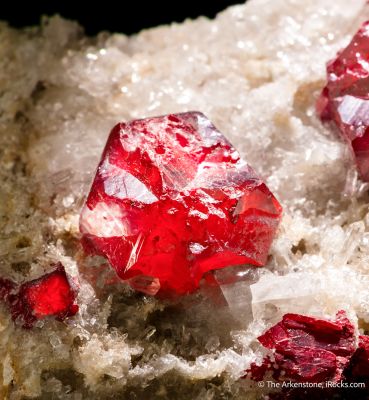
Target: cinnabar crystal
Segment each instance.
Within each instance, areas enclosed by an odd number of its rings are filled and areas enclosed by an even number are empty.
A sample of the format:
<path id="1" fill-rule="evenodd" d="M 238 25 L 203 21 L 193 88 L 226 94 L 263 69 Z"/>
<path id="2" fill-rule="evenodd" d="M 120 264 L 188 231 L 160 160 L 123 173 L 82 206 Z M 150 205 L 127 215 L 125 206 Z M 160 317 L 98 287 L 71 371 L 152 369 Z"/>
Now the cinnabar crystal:
<path id="1" fill-rule="evenodd" d="M 369 181 L 369 22 L 366 22 L 355 35 L 349 45 L 338 54 L 336 58 L 328 63 L 327 68 L 327 83 L 320 96 L 317 103 L 317 111 L 323 121 L 332 121 L 339 130 L 344 139 L 348 142 L 356 161 L 359 172 L 363 180 Z"/>
<path id="2" fill-rule="evenodd" d="M 247 263 L 256 266 L 264 265 L 281 216 L 281 206 L 266 186 L 226 139 L 203 114 L 197 111 L 133 121 L 116 125 L 110 134 L 80 220 L 80 229 L 83 235 L 84 247 L 88 253 L 105 256 L 121 278 L 128 281 L 135 289 L 153 295 L 158 292 L 163 295 L 184 294 L 196 290 L 204 273 L 211 270 Z"/>
<path id="3" fill-rule="evenodd" d="M 355 350 L 355 332 L 354 327 L 345 315 L 344 311 L 339 311 L 334 322 L 296 314 L 286 314 L 281 321 L 261 335 L 258 339 L 263 346 L 273 351 L 274 360 L 271 362 L 271 356 L 267 356 L 260 366 L 252 364 L 247 374 L 254 380 L 262 380 L 267 370 L 272 371 L 274 379 L 279 380 L 289 379 L 298 382 L 309 382 L 340 381 L 344 370 L 348 365 Z"/>
<path id="4" fill-rule="evenodd" d="M 76 297 L 76 291 L 72 286 L 61 263 L 58 263 L 53 271 L 40 277 L 40 278 L 18 285 L 9 280 L 0 278 L 0 299 L 7 304 L 10 309 L 13 320 L 17 320 L 26 328 L 31 328 L 35 321 L 51 316 L 57 319 L 62 320 L 67 317 L 75 315 L 78 310 L 78 305 L 74 304 Z"/>

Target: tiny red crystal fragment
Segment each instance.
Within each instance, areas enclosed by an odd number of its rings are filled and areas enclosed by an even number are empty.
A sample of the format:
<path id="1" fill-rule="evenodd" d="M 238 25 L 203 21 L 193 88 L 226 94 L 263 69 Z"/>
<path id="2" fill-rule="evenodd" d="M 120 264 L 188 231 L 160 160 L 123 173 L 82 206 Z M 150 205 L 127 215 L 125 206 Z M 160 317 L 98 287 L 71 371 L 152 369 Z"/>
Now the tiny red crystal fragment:
<path id="1" fill-rule="evenodd" d="M 337 126 L 343 137 L 349 144 L 355 158 L 358 169 L 362 179 L 369 182 L 369 22 L 365 22 L 361 28 L 355 35 L 349 45 L 338 54 L 336 58 L 328 63 L 327 68 L 327 83 L 322 92 L 317 102 L 317 111 L 323 121 L 331 121 Z"/>
<path id="2" fill-rule="evenodd" d="M 93 254 L 105 256 L 121 278 L 128 281 L 132 287 L 147 294 L 171 295 L 189 293 L 197 288 L 202 277 L 207 271 L 247 263 L 258 267 L 265 264 L 269 248 L 281 217 L 281 206 L 266 186 L 225 138 L 204 115 L 197 111 L 120 123 L 114 127 L 110 134 L 80 220 L 80 227 L 86 252 Z"/>
<path id="3" fill-rule="evenodd" d="M 354 327 L 347 318 L 343 310 L 337 313 L 335 322 L 296 314 L 286 314 L 280 322 L 268 330 L 258 339 L 263 346 L 274 351 L 274 359 L 271 363 L 270 355 L 266 357 L 260 366 L 252 364 L 246 375 L 255 380 L 262 380 L 267 370 L 271 371 L 274 379 L 279 380 L 288 379 L 297 382 L 320 382 L 329 381 L 336 382 L 342 379 L 343 370 L 347 367 L 355 350 L 355 332 Z"/>
<path id="4" fill-rule="evenodd" d="M 18 320 L 25 328 L 31 328 L 35 321 L 42 319 L 51 315 L 60 321 L 67 317 L 75 315 L 78 310 L 78 305 L 74 304 L 76 297 L 76 292 L 69 282 L 67 275 L 61 263 L 57 263 L 53 271 L 37 279 L 25 283 L 21 285 L 17 285 L 13 282 L 9 280 L 0 278 L 0 300 L 4 301 L 9 307 L 12 315 L 13 320 Z"/>

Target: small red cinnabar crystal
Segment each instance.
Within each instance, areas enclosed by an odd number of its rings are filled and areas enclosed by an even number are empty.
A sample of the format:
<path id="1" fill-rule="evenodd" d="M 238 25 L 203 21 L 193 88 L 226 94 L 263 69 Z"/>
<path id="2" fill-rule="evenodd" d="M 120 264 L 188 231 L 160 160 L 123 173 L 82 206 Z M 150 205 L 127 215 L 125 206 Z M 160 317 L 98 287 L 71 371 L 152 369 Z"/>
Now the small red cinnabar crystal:
<path id="1" fill-rule="evenodd" d="M 339 311 L 334 322 L 296 314 L 285 314 L 280 322 L 268 330 L 258 339 L 263 346 L 273 351 L 274 360 L 271 362 L 271 355 L 265 358 L 261 365 L 252 364 L 246 375 L 258 381 L 263 379 L 267 371 L 271 371 L 274 379 L 279 380 L 291 380 L 297 382 L 323 382 L 327 381 L 336 382 L 342 379 L 344 369 L 347 367 L 355 350 L 355 328 L 347 318 L 344 311 Z"/>
<path id="2" fill-rule="evenodd" d="M 369 22 L 366 22 L 353 38 L 349 45 L 338 54 L 337 58 L 329 62 L 327 66 L 327 77 L 328 81 L 321 94 L 317 102 L 317 111 L 323 121 L 333 121 L 341 133 L 344 139 L 349 143 L 354 155 L 361 178 L 366 181 L 369 181 Z"/>
<path id="3" fill-rule="evenodd" d="M 0 300 L 4 301 L 10 309 L 13 321 L 18 320 L 22 326 L 26 328 L 32 327 L 35 321 L 42 319 L 49 316 L 52 316 L 59 320 L 63 320 L 67 317 L 75 315 L 78 311 L 78 305 L 74 304 L 76 297 L 76 291 L 71 285 L 62 264 L 58 263 L 53 271 L 37 279 L 25 283 L 21 285 L 17 285 L 13 282 L 9 280 L 0 278 Z"/>
<path id="4" fill-rule="evenodd" d="M 158 293 L 164 295 L 183 294 L 191 292 L 197 288 L 202 277 L 207 271 L 247 263 L 258 267 L 265 264 L 269 248 L 281 217 L 281 206 L 266 186 L 225 138 L 204 115 L 197 111 L 180 114 L 137 120 L 127 123 L 120 123 L 114 127 L 109 137 L 89 195 L 81 215 L 80 224 L 84 247 L 88 253 L 105 256 L 121 278 L 128 281 L 132 287 L 150 295 Z"/>

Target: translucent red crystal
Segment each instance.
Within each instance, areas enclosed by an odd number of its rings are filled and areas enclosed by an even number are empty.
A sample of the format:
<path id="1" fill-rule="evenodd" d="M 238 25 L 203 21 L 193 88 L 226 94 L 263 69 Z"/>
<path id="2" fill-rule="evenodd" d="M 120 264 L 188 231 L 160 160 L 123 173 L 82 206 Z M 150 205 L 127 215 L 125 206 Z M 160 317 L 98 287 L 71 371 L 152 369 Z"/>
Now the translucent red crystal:
<path id="1" fill-rule="evenodd" d="M 32 327 L 35 321 L 51 316 L 57 319 L 62 320 L 67 317 L 75 315 L 78 310 L 78 305 L 74 304 L 76 297 L 76 291 L 72 286 L 61 263 L 57 263 L 53 271 L 37 279 L 18 285 L 10 280 L 0 278 L 0 299 L 7 304 L 10 309 L 13 320 L 17 320 L 26 328 Z"/>
<path id="2" fill-rule="evenodd" d="M 348 365 L 355 350 L 355 332 L 354 327 L 347 318 L 344 312 L 340 310 L 337 314 L 335 322 L 296 314 L 285 314 L 282 320 L 263 334 L 258 339 L 263 346 L 273 351 L 274 360 L 271 362 L 271 356 L 267 356 L 260 365 L 253 364 L 248 372 L 248 376 L 255 380 L 262 380 L 268 370 L 272 371 L 273 378 L 277 380 L 287 379 L 299 382 L 312 382 L 341 381 L 344 370 Z"/>
<path id="3" fill-rule="evenodd" d="M 328 63 L 327 68 L 327 83 L 320 96 L 317 103 L 317 111 L 323 121 L 333 121 L 341 133 L 343 137 L 349 144 L 355 158 L 360 175 L 363 180 L 369 181 L 369 22 L 366 22 L 355 35 L 349 45 L 338 54 L 336 58 Z"/>
<path id="4" fill-rule="evenodd" d="M 281 206 L 265 185 L 225 138 L 202 113 L 190 112 L 121 123 L 114 127 L 110 134 L 80 220 L 80 226 L 86 251 L 106 257 L 122 279 L 129 281 L 134 288 L 149 294 L 182 294 L 194 291 L 206 271 L 247 263 L 260 267 L 266 262 L 268 251 L 281 216 Z"/>

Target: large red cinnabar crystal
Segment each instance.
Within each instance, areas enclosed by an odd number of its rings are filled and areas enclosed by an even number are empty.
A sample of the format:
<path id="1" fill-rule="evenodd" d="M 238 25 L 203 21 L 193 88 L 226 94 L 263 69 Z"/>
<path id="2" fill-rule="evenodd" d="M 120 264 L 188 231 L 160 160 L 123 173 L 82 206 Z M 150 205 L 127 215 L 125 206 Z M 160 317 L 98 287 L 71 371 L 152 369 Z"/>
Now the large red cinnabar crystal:
<path id="1" fill-rule="evenodd" d="M 338 128 L 344 138 L 349 144 L 355 158 L 360 175 L 363 180 L 369 181 L 369 22 L 366 22 L 353 38 L 349 45 L 338 54 L 337 58 L 329 62 L 327 66 L 327 83 L 320 96 L 317 103 L 317 111 L 323 121 L 333 121 Z"/>
<path id="2" fill-rule="evenodd" d="M 114 127 L 109 137 L 86 203 L 81 215 L 80 224 L 85 249 L 90 253 L 105 256 L 122 279 L 128 280 L 132 287 L 145 293 L 168 295 L 189 293 L 197 288 L 202 277 L 207 271 L 246 263 L 261 267 L 266 261 L 269 248 L 281 217 L 281 206 L 266 186 L 226 139 L 203 114 L 196 112 L 185 113 L 132 121 L 128 123 L 120 123 Z"/>

